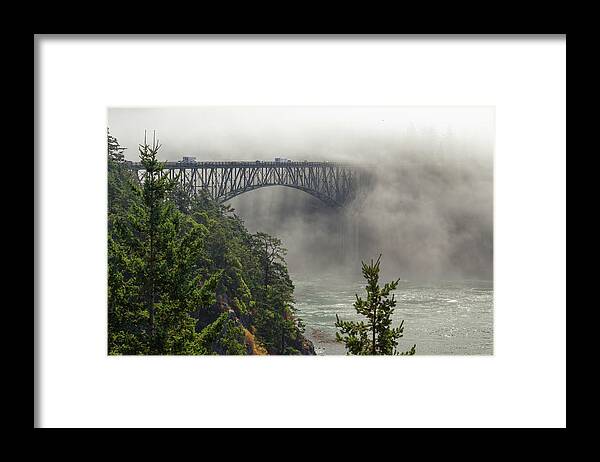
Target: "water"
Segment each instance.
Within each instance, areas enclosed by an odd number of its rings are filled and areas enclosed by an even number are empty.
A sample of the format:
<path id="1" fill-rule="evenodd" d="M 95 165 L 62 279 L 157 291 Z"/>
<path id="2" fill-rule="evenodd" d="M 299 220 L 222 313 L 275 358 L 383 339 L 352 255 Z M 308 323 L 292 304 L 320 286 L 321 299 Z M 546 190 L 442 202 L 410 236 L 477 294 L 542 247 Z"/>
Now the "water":
<path id="1" fill-rule="evenodd" d="M 404 319 L 404 335 L 399 341 L 398 349 L 404 351 L 416 343 L 416 355 L 493 355 L 493 286 L 491 281 L 468 280 L 464 281 L 419 282 L 401 281 L 395 291 L 397 303 L 393 317 L 393 328 Z M 305 334 L 314 344 L 317 355 L 346 355 L 344 345 L 335 341 L 335 322 L 337 313 L 341 319 L 350 320 L 365 319 L 356 314 L 353 304 L 356 295 L 365 296 L 365 280 L 358 278 L 354 280 L 322 275 L 291 275 L 295 285 L 296 308 L 306 327 Z"/>

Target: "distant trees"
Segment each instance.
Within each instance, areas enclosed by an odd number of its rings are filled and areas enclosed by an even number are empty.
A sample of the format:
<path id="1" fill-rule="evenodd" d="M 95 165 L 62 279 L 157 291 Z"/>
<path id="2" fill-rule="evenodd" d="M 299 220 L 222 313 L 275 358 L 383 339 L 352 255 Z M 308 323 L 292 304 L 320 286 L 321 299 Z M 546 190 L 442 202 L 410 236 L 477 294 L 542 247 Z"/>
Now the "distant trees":
<path id="1" fill-rule="evenodd" d="M 398 339 L 403 336 L 403 322 L 396 328 L 391 327 L 392 321 L 391 317 L 396 305 L 395 295 L 390 293 L 397 288 L 400 279 L 387 283 L 381 288 L 379 284 L 379 277 L 381 254 L 375 263 L 372 259 L 370 264 L 362 263 L 362 274 L 367 281 L 366 290 L 366 300 L 356 295 L 355 309 L 357 313 L 367 318 L 367 322 L 361 321 L 355 322 L 342 320 L 336 315 L 336 326 L 339 330 L 336 334 L 336 341 L 344 343 L 348 354 L 357 355 L 414 355 L 416 346 L 405 352 L 398 352 L 396 348 L 398 344 Z"/>

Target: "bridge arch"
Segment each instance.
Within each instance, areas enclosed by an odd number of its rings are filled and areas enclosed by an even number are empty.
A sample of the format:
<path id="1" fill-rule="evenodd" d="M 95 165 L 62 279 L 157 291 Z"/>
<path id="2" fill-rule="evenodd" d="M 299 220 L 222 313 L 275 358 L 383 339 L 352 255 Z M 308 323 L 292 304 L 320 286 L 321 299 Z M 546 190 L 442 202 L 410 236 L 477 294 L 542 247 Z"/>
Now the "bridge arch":
<path id="1" fill-rule="evenodd" d="M 235 190 L 231 191 L 221 198 L 219 198 L 219 202 L 225 202 L 243 194 L 247 192 L 269 187 L 282 187 L 294 189 L 302 191 L 319 200 L 329 206 L 336 208 L 343 207 L 344 205 L 316 191 L 304 187 L 282 184 L 266 184 L 253 186 L 243 189 Z"/>
<path id="2" fill-rule="evenodd" d="M 358 173 L 355 167 L 347 164 L 331 162 L 297 162 L 232 161 L 228 162 L 165 162 L 159 175 L 167 176 L 180 183 L 184 189 L 193 194 L 202 190 L 207 192 L 215 200 L 223 202 L 249 191 L 271 186 L 283 186 L 303 191 L 320 200 L 330 207 L 343 207 L 354 199 L 358 186 Z M 139 181 L 143 181 L 146 171 L 141 163 L 128 162 L 129 167 L 136 172 Z"/>

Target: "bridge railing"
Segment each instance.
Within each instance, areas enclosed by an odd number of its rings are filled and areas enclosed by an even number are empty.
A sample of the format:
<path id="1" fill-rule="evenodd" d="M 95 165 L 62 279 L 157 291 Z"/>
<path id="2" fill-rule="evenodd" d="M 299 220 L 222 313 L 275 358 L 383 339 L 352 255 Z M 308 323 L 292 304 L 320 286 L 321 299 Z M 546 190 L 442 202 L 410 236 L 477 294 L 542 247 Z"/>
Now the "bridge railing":
<path id="1" fill-rule="evenodd" d="M 346 168 L 357 167 L 351 164 L 339 162 L 313 161 L 291 161 L 287 162 L 265 161 L 201 161 L 193 162 L 171 161 L 163 161 L 163 169 L 217 168 L 230 168 L 241 167 L 245 168 L 268 167 L 337 167 Z M 125 161 L 126 165 L 130 168 L 136 170 L 143 170 L 144 166 L 141 162 Z"/>

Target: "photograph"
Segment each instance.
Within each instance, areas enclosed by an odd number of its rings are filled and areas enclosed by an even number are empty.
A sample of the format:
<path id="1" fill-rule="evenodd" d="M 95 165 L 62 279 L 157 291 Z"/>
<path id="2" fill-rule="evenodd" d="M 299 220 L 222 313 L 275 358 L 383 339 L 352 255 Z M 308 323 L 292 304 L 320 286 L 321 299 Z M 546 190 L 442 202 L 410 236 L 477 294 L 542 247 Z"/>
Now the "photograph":
<path id="1" fill-rule="evenodd" d="M 108 355 L 493 355 L 494 311 L 493 264 L 493 210 L 495 110 L 493 106 L 420 107 L 380 106 L 204 106 L 200 107 L 111 107 L 107 108 L 108 229 Z"/>

